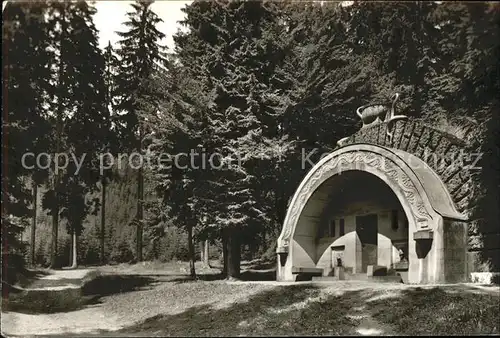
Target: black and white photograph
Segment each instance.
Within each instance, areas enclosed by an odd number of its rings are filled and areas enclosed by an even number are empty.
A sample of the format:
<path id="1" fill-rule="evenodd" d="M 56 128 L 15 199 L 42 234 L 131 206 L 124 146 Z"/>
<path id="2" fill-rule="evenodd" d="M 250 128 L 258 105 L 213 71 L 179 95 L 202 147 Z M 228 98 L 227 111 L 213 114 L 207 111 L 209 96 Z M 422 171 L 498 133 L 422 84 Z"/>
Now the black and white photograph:
<path id="1" fill-rule="evenodd" d="M 500 2 L 421 1 L 163 0 L 14 0 L 2 2 L 2 186 L 1 335 L 7 337 L 104 337 L 361 336 L 500 336 Z"/>

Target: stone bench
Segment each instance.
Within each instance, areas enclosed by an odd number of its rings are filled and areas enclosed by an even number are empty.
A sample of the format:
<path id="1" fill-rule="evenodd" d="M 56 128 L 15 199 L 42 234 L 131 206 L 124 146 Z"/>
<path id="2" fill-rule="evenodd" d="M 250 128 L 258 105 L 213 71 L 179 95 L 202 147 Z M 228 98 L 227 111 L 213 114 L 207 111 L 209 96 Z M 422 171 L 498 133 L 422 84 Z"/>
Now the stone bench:
<path id="1" fill-rule="evenodd" d="M 301 273 L 310 274 L 322 274 L 324 269 L 312 267 L 292 267 L 292 274 L 297 274 Z"/>
<path id="2" fill-rule="evenodd" d="M 368 265 L 367 268 L 367 275 L 368 277 L 381 276 L 386 276 L 387 274 L 387 267 L 385 266 L 372 265 Z"/>
<path id="3" fill-rule="evenodd" d="M 323 276 L 324 272 L 325 271 L 321 268 L 311 267 L 292 267 L 292 274 L 296 276 L 295 279 L 297 281 L 311 281 L 313 277 L 318 277 Z"/>

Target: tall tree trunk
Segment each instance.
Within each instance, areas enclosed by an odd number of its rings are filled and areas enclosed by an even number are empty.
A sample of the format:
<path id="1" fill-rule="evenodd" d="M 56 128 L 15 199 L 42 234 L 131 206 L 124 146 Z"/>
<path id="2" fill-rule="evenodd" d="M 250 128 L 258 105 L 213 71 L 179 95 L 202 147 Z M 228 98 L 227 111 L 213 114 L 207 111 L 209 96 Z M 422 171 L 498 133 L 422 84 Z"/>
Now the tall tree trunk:
<path id="1" fill-rule="evenodd" d="M 143 210 L 142 206 L 143 194 L 142 189 L 143 191 L 143 181 L 142 168 L 139 168 L 137 186 L 138 184 L 138 192 L 137 209 L 137 213 L 136 236 L 136 254 L 138 262 L 142 261 L 142 228 Z"/>
<path id="2" fill-rule="evenodd" d="M 59 210 L 58 191 L 59 187 L 58 180 L 58 174 L 54 173 L 53 185 L 54 193 L 54 203 L 52 213 L 52 234 L 51 257 L 51 261 L 50 268 L 55 269 L 60 268 L 60 261 L 58 257 L 58 239 L 59 217 Z M 57 152 L 59 152 L 59 137 L 58 135 L 57 146 Z"/>
<path id="3" fill-rule="evenodd" d="M 52 213 L 52 234 L 51 255 L 51 263 L 50 268 L 54 269 L 59 268 L 58 251 L 57 243 L 58 239 L 58 235 L 59 215 L 59 209 L 56 201 L 56 206 L 54 206 L 54 209 Z"/>
<path id="4" fill-rule="evenodd" d="M 73 259 L 73 246 L 74 238 L 71 232 L 70 234 L 70 241 L 69 256 L 68 265 L 71 266 Z"/>
<path id="5" fill-rule="evenodd" d="M 65 13 L 66 8 L 64 6 L 61 12 L 61 22 L 60 53 L 58 76 L 58 107 L 56 125 L 56 154 L 60 152 L 61 145 L 63 117 L 64 110 L 62 98 L 63 97 L 62 93 L 66 90 L 62 81 L 64 74 L 63 51 L 64 49 L 62 48 L 65 37 L 66 28 Z M 59 216 L 59 203 L 58 199 L 59 185 L 59 173 L 54 172 L 54 180 L 53 184 L 54 194 L 54 204 L 52 212 L 52 239 L 51 262 L 51 269 L 59 268 L 60 266 L 58 258 L 58 248 L 57 244 L 58 238 Z"/>
<path id="6" fill-rule="evenodd" d="M 101 264 L 104 265 L 106 260 L 105 257 L 105 214 L 106 192 L 106 180 L 104 176 L 102 176 L 101 180 L 102 188 L 101 209 L 101 215 L 100 246 L 100 256 Z"/>
<path id="7" fill-rule="evenodd" d="M 37 183 L 33 181 L 33 211 L 32 222 L 30 244 L 31 254 L 30 252 L 31 264 L 33 268 L 36 264 L 36 260 L 35 253 L 36 255 L 35 245 L 36 241 L 35 240 L 36 233 L 37 217 L 37 202 L 38 188 Z"/>
<path id="8" fill-rule="evenodd" d="M 205 240 L 203 244 L 203 264 L 207 267 L 211 266 L 210 265 L 209 260 L 209 241 L 207 240 Z"/>
<path id="9" fill-rule="evenodd" d="M 239 278 L 240 274 L 241 248 L 239 240 L 237 231 L 230 229 L 225 230 L 226 251 L 225 249 L 227 255 L 225 256 L 224 263 L 226 267 L 224 269 L 226 272 L 226 278 Z"/>
<path id="10" fill-rule="evenodd" d="M 224 277 L 227 277 L 228 273 L 228 247 L 227 232 L 226 230 L 222 230 L 222 260 L 223 266 L 222 273 Z"/>
<path id="11" fill-rule="evenodd" d="M 158 239 L 154 239 L 152 243 L 152 248 L 153 256 L 154 260 L 158 260 L 159 259 L 158 246 Z"/>
<path id="12" fill-rule="evenodd" d="M 76 231 L 74 228 L 72 231 L 72 241 L 71 256 L 72 260 L 71 268 L 73 269 L 77 268 L 77 236 Z"/>
<path id="13" fill-rule="evenodd" d="M 142 257 L 142 231 L 143 209 L 143 179 L 144 181 L 142 163 L 138 170 L 137 185 L 138 192 L 137 201 L 137 224 L 136 235 L 137 239 L 136 248 L 137 261 L 139 262 L 143 260 Z M 139 125 L 139 151 L 142 155 L 142 129 Z"/>
<path id="14" fill-rule="evenodd" d="M 192 278 L 196 278 L 195 263 L 195 251 L 194 246 L 192 232 L 193 234 L 193 226 L 189 224 L 187 230 L 188 234 L 188 250 L 190 265 L 190 275 Z"/>

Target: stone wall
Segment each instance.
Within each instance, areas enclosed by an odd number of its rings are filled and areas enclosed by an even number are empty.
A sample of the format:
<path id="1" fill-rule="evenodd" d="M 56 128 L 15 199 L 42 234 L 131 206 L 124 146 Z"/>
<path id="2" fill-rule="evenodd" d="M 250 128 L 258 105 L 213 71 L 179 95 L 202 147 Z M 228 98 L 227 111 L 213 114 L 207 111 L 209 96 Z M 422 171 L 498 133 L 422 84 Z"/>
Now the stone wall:
<path id="1" fill-rule="evenodd" d="M 387 134 L 387 122 L 363 128 L 355 134 L 344 140 L 342 146 L 359 143 L 368 143 L 403 150 L 416 156 L 428 164 L 439 176 L 447 188 L 455 204 L 457 210 L 465 214 L 470 219 L 465 226 L 467 230 L 467 266 L 468 274 L 475 272 L 500 271 L 500 222 L 498 218 L 498 203 L 495 207 L 495 197 L 491 198 L 492 194 L 487 198 L 489 192 L 497 187 L 487 186 L 481 167 L 488 164 L 479 156 L 480 152 L 478 142 L 473 142 L 480 137 L 473 134 L 465 141 L 431 126 L 427 125 L 420 120 L 410 120 L 404 121 L 397 121 L 392 125 L 393 135 L 391 139 Z"/>

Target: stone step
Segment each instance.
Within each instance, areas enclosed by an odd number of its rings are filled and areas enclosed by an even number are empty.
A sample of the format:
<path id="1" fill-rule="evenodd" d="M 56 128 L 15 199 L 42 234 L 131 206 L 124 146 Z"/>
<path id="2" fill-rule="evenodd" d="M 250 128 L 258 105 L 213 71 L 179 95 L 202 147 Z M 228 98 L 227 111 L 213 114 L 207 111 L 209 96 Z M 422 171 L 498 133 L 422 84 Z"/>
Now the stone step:
<path id="1" fill-rule="evenodd" d="M 354 280 L 371 281 L 382 282 L 395 283 L 399 283 L 402 281 L 402 277 L 397 275 L 381 276 L 369 276 L 368 277 L 366 273 L 358 273 L 354 274 L 346 274 L 346 280 Z"/>
<path id="2" fill-rule="evenodd" d="M 365 274 L 367 273 L 358 273 L 354 274 L 345 274 L 345 280 L 371 281 L 383 283 L 400 283 L 405 280 L 403 277 L 398 275 L 386 276 L 374 276 L 370 277 Z M 316 276 L 311 278 L 313 282 L 332 282 L 337 281 L 340 279 L 336 276 Z"/>
<path id="3" fill-rule="evenodd" d="M 328 282 L 337 281 L 339 280 L 338 277 L 332 276 L 322 276 L 318 277 L 314 276 L 316 277 L 312 277 L 312 281 L 315 282 Z"/>
<path id="4" fill-rule="evenodd" d="M 319 268 L 311 267 L 297 267 L 293 266 L 292 269 L 292 274 L 304 273 L 313 274 L 319 274 L 323 273 L 323 269 Z"/>
<path id="5" fill-rule="evenodd" d="M 402 277 L 400 276 L 372 276 L 374 277 L 369 277 L 369 279 L 379 282 L 396 283 L 401 283 L 402 281 Z"/>

